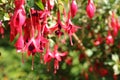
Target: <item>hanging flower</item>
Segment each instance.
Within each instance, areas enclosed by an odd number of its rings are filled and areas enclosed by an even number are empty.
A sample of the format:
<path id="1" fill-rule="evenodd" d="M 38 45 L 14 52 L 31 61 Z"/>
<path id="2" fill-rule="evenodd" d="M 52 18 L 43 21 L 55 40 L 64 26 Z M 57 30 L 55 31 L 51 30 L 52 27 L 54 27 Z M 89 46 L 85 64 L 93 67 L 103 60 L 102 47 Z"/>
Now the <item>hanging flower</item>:
<path id="1" fill-rule="evenodd" d="M 55 30 L 55 34 L 59 37 L 64 34 L 63 33 L 62 31 L 61 33 L 61 29 L 65 27 L 64 26 L 61 21 L 60 18 L 60 11 L 58 11 L 57 14 L 57 23 L 55 24 L 56 25 L 50 28 L 51 32 L 54 32 Z"/>
<path id="2" fill-rule="evenodd" d="M 55 74 L 57 69 L 58 71 L 59 67 L 59 63 L 62 59 L 60 58 L 63 57 L 67 55 L 67 52 L 59 53 L 58 50 L 58 45 L 56 45 L 55 44 L 53 53 L 54 59 L 54 72 Z"/>
<path id="3" fill-rule="evenodd" d="M 76 1 L 74 0 L 72 0 L 72 2 L 70 6 L 70 9 L 72 18 L 75 16 L 78 10 Z"/>
<path id="4" fill-rule="evenodd" d="M 45 64 L 51 61 L 52 59 L 53 57 L 54 59 L 54 55 L 51 53 L 49 47 L 48 49 L 47 47 L 46 52 L 44 56 L 44 62 Z"/>
<path id="5" fill-rule="evenodd" d="M 72 23 L 70 17 L 70 11 L 68 14 L 68 18 L 66 22 L 66 27 L 64 28 L 65 30 L 68 34 L 70 38 L 70 42 L 72 46 L 73 45 L 72 40 L 72 35 L 79 29 L 81 28 L 73 24 Z"/>
<path id="6" fill-rule="evenodd" d="M 15 46 L 17 50 L 17 52 L 22 52 L 22 50 L 24 47 L 24 40 L 22 35 L 21 34 L 16 42 Z"/>
<path id="7" fill-rule="evenodd" d="M 15 0 L 15 10 L 13 15 L 10 21 L 10 27 L 11 31 L 10 32 L 10 41 L 13 41 L 15 37 L 20 31 L 20 30 L 24 23 L 26 19 L 26 13 L 24 7 L 24 0 Z"/>
<path id="8" fill-rule="evenodd" d="M 96 10 L 95 6 L 93 2 L 93 0 L 88 0 L 88 3 L 86 9 L 87 14 L 89 18 L 93 18 L 94 14 Z"/>
<path id="9" fill-rule="evenodd" d="M 112 12 L 111 21 L 109 27 L 110 25 L 110 27 L 113 31 L 113 35 L 115 38 L 118 34 L 119 26 L 119 22 L 117 18 L 115 18 L 115 14 L 116 13 Z"/>
<path id="10" fill-rule="evenodd" d="M 2 25 L 2 21 L 0 21 L 0 36 L 1 34 L 3 39 L 4 37 L 4 29 Z"/>

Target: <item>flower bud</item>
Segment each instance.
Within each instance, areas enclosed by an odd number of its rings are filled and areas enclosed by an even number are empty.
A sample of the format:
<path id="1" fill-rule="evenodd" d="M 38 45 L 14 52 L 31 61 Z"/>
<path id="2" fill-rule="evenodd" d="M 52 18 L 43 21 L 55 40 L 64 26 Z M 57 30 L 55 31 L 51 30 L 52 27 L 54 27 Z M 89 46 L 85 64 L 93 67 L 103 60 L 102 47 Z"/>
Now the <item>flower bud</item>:
<path id="1" fill-rule="evenodd" d="M 70 6 L 71 12 L 72 19 L 76 14 L 77 12 L 77 4 L 75 0 L 72 0 L 72 2 Z"/>
<path id="2" fill-rule="evenodd" d="M 92 18 L 93 17 L 96 10 L 95 6 L 92 0 L 88 0 L 88 3 L 86 9 L 87 14 L 89 18 Z"/>
<path id="3" fill-rule="evenodd" d="M 108 35 L 106 39 L 106 44 L 108 44 L 109 45 L 114 43 L 114 41 L 113 37 L 109 31 L 108 34 Z"/>

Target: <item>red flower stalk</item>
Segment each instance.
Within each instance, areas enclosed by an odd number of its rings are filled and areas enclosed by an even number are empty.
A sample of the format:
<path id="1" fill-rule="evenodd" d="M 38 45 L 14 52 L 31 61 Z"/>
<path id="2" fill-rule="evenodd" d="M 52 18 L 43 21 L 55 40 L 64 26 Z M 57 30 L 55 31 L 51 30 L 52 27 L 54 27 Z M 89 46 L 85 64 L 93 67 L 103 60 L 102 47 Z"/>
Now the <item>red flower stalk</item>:
<path id="1" fill-rule="evenodd" d="M 88 0 L 88 3 L 86 9 L 87 14 L 89 18 L 93 18 L 94 14 L 96 10 L 95 6 L 93 2 L 93 0 Z"/>
<path id="2" fill-rule="evenodd" d="M 114 44 L 114 40 L 112 35 L 111 34 L 109 30 L 107 37 L 106 38 L 106 44 L 111 45 L 109 44 Z"/>
<path id="3" fill-rule="evenodd" d="M 25 1 L 26 0 L 14 0 L 15 8 L 15 10 L 18 9 L 24 5 Z"/>
<path id="4" fill-rule="evenodd" d="M 75 16 L 78 10 L 76 1 L 74 0 L 72 0 L 72 2 L 70 6 L 70 9 L 72 18 Z"/>
<path id="5" fill-rule="evenodd" d="M 30 29 L 31 23 L 29 18 L 27 19 L 26 20 L 25 24 L 23 28 L 24 36 L 24 40 L 26 44 L 30 39 L 31 27 Z"/>
<path id="6" fill-rule="evenodd" d="M 54 0 L 48 0 L 48 9 L 50 9 L 50 10 L 54 8 Z"/>
<path id="7" fill-rule="evenodd" d="M 44 35 L 48 35 L 46 34 L 50 33 L 50 30 L 48 26 L 47 17 L 50 16 L 50 13 L 46 8 L 42 13 L 40 17 L 41 21 L 41 32 L 42 36 Z"/>

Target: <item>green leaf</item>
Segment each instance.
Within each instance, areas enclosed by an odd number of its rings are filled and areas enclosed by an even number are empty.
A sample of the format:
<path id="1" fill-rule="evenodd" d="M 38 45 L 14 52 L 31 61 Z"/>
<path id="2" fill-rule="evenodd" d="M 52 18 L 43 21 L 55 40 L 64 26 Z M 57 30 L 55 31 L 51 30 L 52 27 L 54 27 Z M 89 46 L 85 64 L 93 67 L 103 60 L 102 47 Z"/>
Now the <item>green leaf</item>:
<path id="1" fill-rule="evenodd" d="M 33 7 L 34 5 L 34 0 L 27 0 L 27 3 L 29 7 Z"/>
<path id="2" fill-rule="evenodd" d="M 35 3 L 37 6 L 38 7 L 43 10 L 44 10 L 44 6 L 41 1 L 36 1 Z"/>

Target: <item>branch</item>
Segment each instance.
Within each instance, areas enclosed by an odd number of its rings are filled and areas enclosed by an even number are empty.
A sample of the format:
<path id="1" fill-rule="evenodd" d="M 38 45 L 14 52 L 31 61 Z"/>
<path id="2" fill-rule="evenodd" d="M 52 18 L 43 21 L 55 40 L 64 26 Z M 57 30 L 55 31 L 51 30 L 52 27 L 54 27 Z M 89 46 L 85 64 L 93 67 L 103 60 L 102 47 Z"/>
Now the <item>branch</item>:
<path id="1" fill-rule="evenodd" d="M 85 50 L 85 48 L 82 42 L 77 36 L 74 32 L 73 36 L 76 41 L 77 41 L 80 47 L 84 52 Z"/>

